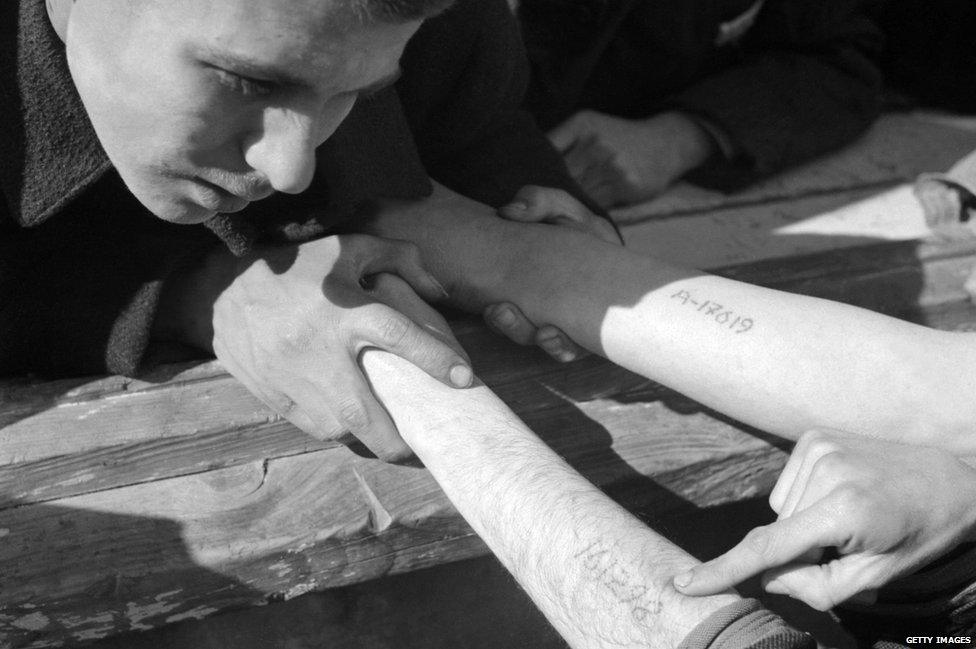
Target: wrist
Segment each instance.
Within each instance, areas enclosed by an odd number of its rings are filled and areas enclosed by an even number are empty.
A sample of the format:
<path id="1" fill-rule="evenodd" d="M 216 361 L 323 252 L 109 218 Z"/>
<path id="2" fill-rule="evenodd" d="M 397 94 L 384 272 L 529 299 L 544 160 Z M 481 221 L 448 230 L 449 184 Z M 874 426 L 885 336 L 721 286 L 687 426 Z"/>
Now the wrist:
<path id="1" fill-rule="evenodd" d="M 479 312 L 487 305 L 509 292 L 504 283 L 521 252 L 528 249 L 523 233 L 530 227 L 499 218 L 492 208 L 462 196 L 436 183 L 433 195 L 421 201 L 378 201 L 362 223 L 363 231 L 372 235 L 412 242 L 419 247 L 424 265 L 447 290 L 452 305 L 470 312 Z"/>

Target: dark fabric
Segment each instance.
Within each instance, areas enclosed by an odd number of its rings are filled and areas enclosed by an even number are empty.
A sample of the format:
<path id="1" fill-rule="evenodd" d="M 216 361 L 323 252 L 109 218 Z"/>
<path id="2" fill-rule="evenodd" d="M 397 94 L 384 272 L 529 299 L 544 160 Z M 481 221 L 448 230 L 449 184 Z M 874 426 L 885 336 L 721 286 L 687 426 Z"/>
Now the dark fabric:
<path id="1" fill-rule="evenodd" d="M 718 610 L 703 621 L 683 640 L 677 649 L 813 649 L 818 645 L 810 635 L 793 629 L 781 618 L 764 607 L 757 599 L 743 599 Z"/>
<path id="2" fill-rule="evenodd" d="M 723 189 L 733 189 L 846 144 L 865 130 L 878 114 L 880 103 L 880 77 L 874 60 L 879 54 L 882 39 L 858 0 L 767 0 L 755 22 L 742 38 L 721 46 L 718 42 L 721 23 L 752 5 L 738 0 L 674 0 L 663 2 L 641 2 L 637 0 L 592 0 L 585 4 L 593 21 L 586 27 L 572 27 L 581 11 L 560 12 L 576 0 L 522 0 L 520 11 L 534 77 L 525 103 L 545 128 L 551 128 L 582 108 L 630 118 L 643 118 L 664 110 L 680 110 L 704 119 L 726 132 L 740 154 L 736 160 L 718 160 L 696 173 L 695 182 Z"/>
<path id="3" fill-rule="evenodd" d="M 461 0 L 435 20 L 428 21 L 409 44 L 402 61 L 404 76 L 397 86 L 411 130 L 415 133 L 422 161 L 433 178 L 461 194 L 495 207 L 508 203 L 521 186 L 532 184 L 565 189 L 596 213 L 607 216 L 567 174 L 560 156 L 542 135 L 533 119 L 521 106 L 529 78 L 528 62 L 515 18 L 504 0 Z"/>
<path id="4" fill-rule="evenodd" d="M 834 610 L 845 627 L 855 637 L 861 646 L 881 647 L 887 645 L 901 646 L 908 636 L 940 636 L 969 637 L 976 642 L 976 544 L 968 543 L 963 545 L 916 573 L 891 582 L 879 591 L 877 602 L 871 605 L 846 604 Z"/>
<path id="5" fill-rule="evenodd" d="M 924 104 L 965 112 L 976 112 L 976 40 L 972 37 L 976 26 L 976 4 L 970 0 L 875 0 L 871 14 L 886 36 L 886 46 L 882 66 L 888 83 Z"/>
<path id="6" fill-rule="evenodd" d="M 182 229 L 151 217 L 124 188 L 99 145 L 68 74 L 61 44 L 50 27 L 43 0 L 0 3 L 0 110 L 4 122 L 0 134 L 0 187 L 3 199 L 0 209 L 0 372 L 7 374 L 29 372 L 64 374 L 106 371 L 133 373 L 148 342 L 148 331 L 163 279 L 186 259 L 217 243 L 203 228 Z"/>
<path id="7" fill-rule="evenodd" d="M 354 218 L 361 204 L 375 198 L 422 198 L 432 189 L 423 164 L 428 164 L 435 179 L 495 206 L 507 201 L 522 184 L 545 183 L 582 195 L 531 120 L 518 112 L 526 71 L 504 0 L 467 0 L 424 27 L 404 62 L 405 74 L 398 87 L 359 102 L 334 136 L 318 150 L 316 176 L 309 190 L 298 196 L 274 196 L 233 215 L 219 215 L 203 226 L 172 225 L 153 217 L 129 194 L 100 146 L 69 76 L 61 42 L 50 27 L 43 0 L 9 0 L 0 4 L 0 151 L 4 155 L 0 183 L 0 374 L 35 372 L 50 375 L 136 372 L 147 347 L 152 319 L 163 283 L 175 270 L 222 244 L 243 255 L 258 241 L 300 241 L 322 235 Z"/>

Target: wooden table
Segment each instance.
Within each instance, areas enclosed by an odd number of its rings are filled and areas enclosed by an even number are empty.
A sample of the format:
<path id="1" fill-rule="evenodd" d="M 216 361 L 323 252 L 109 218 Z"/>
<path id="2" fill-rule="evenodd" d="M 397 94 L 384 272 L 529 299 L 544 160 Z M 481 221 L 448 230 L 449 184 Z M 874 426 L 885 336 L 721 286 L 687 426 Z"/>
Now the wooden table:
<path id="1" fill-rule="evenodd" d="M 385 464 L 307 437 L 271 413 L 214 362 L 165 367 L 138 379 L 110 377 L 40 383 L 26 379 L 0 383 L 0 647 L 51 647 L 201 617 L 229 607 L 249 606 L 486 553 L 486 548 L 459 517 L 424 469 Z M 652 203 L 619 213 L 630 247 L 745 280 L 864 305 L 942 328 L 976 330 L 976 315 L 962 286 L 976 258 L 976 242 L 946 244 L 925 240 L 919 212 L 904 184 L 922 170 L 941 170 L 976 146 L 975 119 L 946 124 L 925 116 L 891 116 L 853 149 L 731 198 L 682 186 Z M 532 428 L 586 476 L 627 503 L 664 519 L 676 512 L 744 499 L 768 492 L 786 458 L 787 443 L 708 412 L 684 398 L 594 357 L 559 366 L 535 350 L 519 348 L 493 335 L 472 318 L 453 322 L 458 337 L 471 354 L 478 373 Z"/>

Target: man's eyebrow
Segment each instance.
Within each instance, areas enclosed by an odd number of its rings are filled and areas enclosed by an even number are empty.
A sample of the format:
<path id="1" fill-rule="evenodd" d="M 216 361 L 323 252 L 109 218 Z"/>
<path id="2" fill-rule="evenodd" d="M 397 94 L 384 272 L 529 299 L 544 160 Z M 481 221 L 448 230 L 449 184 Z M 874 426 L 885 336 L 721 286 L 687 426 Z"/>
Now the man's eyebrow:
<path id="1" fill-rule="evenodd" d="M 311 80 L 249 58 L 245 55 L 214 50 L 209 48 L 204 51 L 205 58 L 217 65 L 239 74 L 276 83 L 284 86 L 299 87 L 311 87 L 313 84 Z M 402 76 L 402 70 L 398 67 L 393 71 L 370 83 L 348 90 L 352 92 L 365 95 L 373 94 L 395 83 Z"/>
<path id="2" fill-rule="evenodd" d="M 298 76 L 291 73 L 249 58 L 245 55 L 215 50 L 207 47 L 203 52 L 203 58 L 216 65 L 238 74 L 287 86 L 305 87 L 311 85 L 309 80 Z"/>

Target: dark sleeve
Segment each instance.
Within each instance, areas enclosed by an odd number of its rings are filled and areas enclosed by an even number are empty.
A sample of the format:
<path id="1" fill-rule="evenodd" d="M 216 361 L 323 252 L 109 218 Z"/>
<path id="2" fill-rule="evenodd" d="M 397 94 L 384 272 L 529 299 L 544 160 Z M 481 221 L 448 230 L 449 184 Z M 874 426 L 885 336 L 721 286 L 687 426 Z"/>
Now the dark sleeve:
<path id="1" fill-rule="evenodd" d="M 717 162 L 699 171 L 695 181 L 729 190 L 845 145 L 862 133 L 876 117 L 880 109 L 880 75 L 874 61 L 880 48 L 881 36 L 862 10 L 860 0 L 767 0 L 754 26 L 744 39 L 739 63 L 680 92 L 672 103 L 673 107 L 700 116 L 728 133 L 740 156 L 733 163 Z"/>
<path id="2" fill-rule="evenodd" d="M 162 283 L 174 269 L 202 256 L 217 240 L 199 227 L 169 225 L 139 210 L 127 216 L 114 210 L 103 211 L 82 199 L 69 213 L 60 214 L 33 228 L 19 228 L 0 212 L 0 375 L 33 373 L 50 376 L 115 373 L 131 375 L 136 372 L 149 341 L 149 334 Z"/>
<path id="3" fill-rule="evenodd" d="M 812 637 L 791 627 L 781 618 L 764 607 L 757 599 L 743 599 L 730 604 L 715 612 L 703 621 L 683 640 L 677 649 L 815 649 L 817 644 Z"/>
<path id="4" fill-rule="evenodd" d="M 431 177 L 465 196 L 496 207 L 508 203 L 522 186 L 532 184 L 564 189 L 585 203 L 594 212 L 606 215 L 570 177 L 561 158 L 530 116 L 520 108 L 528 80 L 528 64 L 515 19 L 504 0 L 459 0 L 450 10 L 426 23 L 410 43 L 402 61 L 404 75 L 397 87 L 422 160 Z"/>

